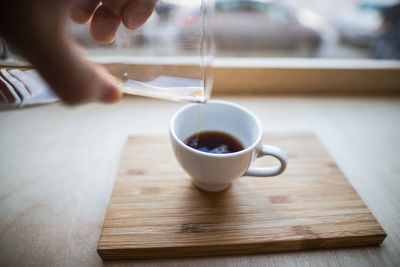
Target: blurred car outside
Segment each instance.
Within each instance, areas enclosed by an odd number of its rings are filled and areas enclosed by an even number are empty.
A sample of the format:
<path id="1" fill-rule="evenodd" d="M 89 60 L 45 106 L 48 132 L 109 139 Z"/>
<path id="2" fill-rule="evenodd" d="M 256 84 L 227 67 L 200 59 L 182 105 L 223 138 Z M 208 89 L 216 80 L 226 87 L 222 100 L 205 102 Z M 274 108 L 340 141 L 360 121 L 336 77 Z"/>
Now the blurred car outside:
<path id="1" fill-rule="evenodd" d="M 294 52 L 306 56 L 312 56 L 318 49 L 322 39 L 319 29 L 305 24 L 304 15 L 312 16 L 313 22 L 323 22 L 323 18 L 309 10 L 306 12 L 294 9 L 282 2 L 265 0 L 216 0 L 213 33 L 216 46 L 218 51 L 225 50 L 237 50 L 241 51 L 256 50 L 264 50 Z M 198 10 L 185 10 L 186 14 L 179 16 L 181 19 L 181 29 L 180 38 L 182 42 L 196 36 L 192 27 L 199 18 L 200 14 Z"/>
<path id="2" fill-rule="evenodd" d="M 372 54 L 373 58 L 380 59 L 400 59 L 400 3 L 393 5 L 381 9 L 381 13 L 383 18 L 383 23 L 381 29 L 381 34 L 374 43 L 372 47 Z"/>
<path id="3" fill-rule="evenodd" d="M 273 54 L 278 50 L 278 56 L 287 55 L 314 56 L 322 41 L 321 26 L 325 23 L 322 17 L 308 9 L 296 9 L 280 1 L 266 0 L 215 0 L 215 12 L 213 33 L 218 52 L 233 51 L 239 56 L 253 51 L 257 54 L 261 50 Z M 198 25 L 200 14 L 199 2 L 193 0 L 182 2 L 175 0 L 159 0 L 156 10 L 139 31 L 131 31 L 123 27 L 119 28 L 116 40 L 112 43 L 107 45 L 98 44 L 90 37 L 88 25 L 78 25 L 71 23 L 71 30 L 76 40 L 84 47 L 94 52 L 100 48 L 117 48 L 129 53 L 144 53 L 151 48 L 159 50 L 165 52 L 165 48 L 169 49 L 174 46 L 174 42 L 178 42 L 177 47 L 185 47 L 185 44 L 189 45 L 198 44 L 192 38 L 201 38 Z M 185 51 L 175 51 L 170 52 L 171 54 L 186 53 Z"/>
<path id="4" fill-rule="evenodd" d="M 373 1 L 363 1 L 346 12 L 338 25 L 339 39 L 341 42 L 352 45 L 366 48 L 370 48 L 371 46 L 381 34 L 381 27 L 383 23 L 383 18 L 381 14 L 381 10 L 390 6 L 394 3 L 392 0 L 385 1 L 379 0 Z"/>

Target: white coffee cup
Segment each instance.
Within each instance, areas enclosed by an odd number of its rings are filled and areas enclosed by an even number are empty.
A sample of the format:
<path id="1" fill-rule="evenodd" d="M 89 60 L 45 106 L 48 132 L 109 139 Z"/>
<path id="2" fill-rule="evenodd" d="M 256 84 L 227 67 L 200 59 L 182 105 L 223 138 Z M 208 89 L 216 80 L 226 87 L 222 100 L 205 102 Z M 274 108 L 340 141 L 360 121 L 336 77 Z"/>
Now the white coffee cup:
<path id="1" fill-rule="evenodd" d="M 230 102 L 217 100 L 212 100 L 203 105 L 199 104 L 188 104 L 175 113 L 170 122 L 170 136 L 173 150 L 180 165 L 192 178 L 192 180 L 196 187 L 205 191 L 216 192 L 226 189 L 231 183 L 235 179 L 241 176 L 249 176 L 266 177 L 279 175 L 284 171 L 287 165 L 287 157 L 284 151 L 279 148 L 262 144 L 263 132 L 262 126 L 256 116 L 244 108 L 236 104 Z M 200 132 L 207 131 L 217 131 L 227 133 L 234 137 L 242 143 L 244 149 L 238 152 L 222 154 L 216 154 L 199 151 L 185 144 L 184 141 L 199 130 L 200 124 Z M 258 168 L 250 167 L 254 159 L 263 156 L 272 156 L 279 160 L 279 164 L 273 167 Z"/>

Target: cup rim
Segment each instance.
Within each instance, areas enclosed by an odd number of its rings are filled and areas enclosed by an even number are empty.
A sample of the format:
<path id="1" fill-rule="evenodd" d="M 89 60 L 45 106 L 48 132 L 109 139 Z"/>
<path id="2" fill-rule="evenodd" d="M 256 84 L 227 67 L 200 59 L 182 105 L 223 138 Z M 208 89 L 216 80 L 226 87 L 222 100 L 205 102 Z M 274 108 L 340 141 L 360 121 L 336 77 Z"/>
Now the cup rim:
<path id="1" fill-rule="evenodd" d="M 205 152 L 195 149 L 187 145 L 181 140 L 177 136 L 175 132 L 174 125 L 175 127 L 175 121 L 177 117 L 188 109 L 199 104 L 194 104 L 196 103 L 186 105 L 179 109 L 173 116 L 170 121 L 170 135 L 178 145 L 196 154 L 210 157 L 221 158 L 237 156 L 248 153 L 250 151 L 254 150 L 258 146 L 261 141 L 263 134 L 263 132 L 261 124 L 257 117 L 251 112 L 245 108 L 237 104 L 228 101 L 222 100 L 210 100 L 205 104 L 219 104 L 231 106 L 236 108 L 246 113 L 253 118 L 257 126 L 258 134 L 256 140 L 249 146 L 242 150 L 236 152 L 221 154 L 217 154 Z"/>

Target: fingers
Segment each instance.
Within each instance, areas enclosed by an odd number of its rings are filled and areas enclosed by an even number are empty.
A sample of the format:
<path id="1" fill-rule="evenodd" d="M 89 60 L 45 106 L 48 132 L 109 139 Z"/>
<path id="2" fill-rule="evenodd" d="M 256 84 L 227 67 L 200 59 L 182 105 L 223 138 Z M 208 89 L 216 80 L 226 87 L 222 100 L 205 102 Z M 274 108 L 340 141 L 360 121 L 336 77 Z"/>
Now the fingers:
<path id="1" fill-rule="evenodd" d="M 104 67 L 97 65 L 93 65 L 93 68 L 96 73 L 96 75 L 98 75 L 100 83 L 100 87 L 102 91 L 97 99 L 97 100 L 102 102 L 105 103 L 110 104 L 118 102 L 121 98 L 122 97 L 122 93 L 115 82 L 115 77 L 112 76 Z"/>
<path id="2" fill-rule="evenodd" d="M 68 104 L 74 104 L 92 101 L 99 101 L 107 103 L 112 103 L 117 101 L 122 96 L 116 83 L 104 69 L 86 60 L 69 34 L 64 23 L 67 7 L 65 1 L 43 0 L 41 1 L 28 1 L 26 5 L 18 5 L 18 1 L 10 1 L 10 4 L 5 6 L 5 16 L 0 16 L 0 32 L 2 36 L 6 41 L 35 67 L 57 95 Z"/>
<path id="3" fill-rule="evenodd" d="M 112 12 L 120 17 L 123 23 L 128 29 L 135 30 L 140 28 L 147 20 L 155 9 L 158 0 L 103 0 L 102 2 L 104 6 L 105 6 Z"/>
<path id="4" fill-rule="evenodd" d="M 120 17 L 111 12 L 108 8 L 103 5 L 100 5 L 95 12 L 93 16 L 92 21 L 90 27 L 90 31 L 92 36 L 97 42 L 106 44 L 111 43 L 114 39 L 116 35 L 117 30 L 121 23 Z"/>
<path id="5" fill-rule="evenodd" d="M 116 83 L 114 83 L 109 74 L 101 67 L 87 61 L 69 38 L 61 38 L 62 42 L 53 42 L 46 40 L 47 44 L 43 46 L 35 44 L 37 54 L 41 55 L 40 57 L 28 55 L 39 72 L 48 83 L 57 95 L 61 98 L 68 104 L 77 104 L 86 102 L 97 101 L 108 103 L 114 103 L 120 99 L 121 94 Z M 50 50 L 48 47 L 54 47 Z"/>
<path id="6" fill-rule="evenodd" d="M 116 33 L 122 21 L 123 23 L 128 29 L 135 30 L 139 29 L 148 19 L 154 10 L 158 0 L 102 0 L 100 6 L 99 4 L 100 0 L 72 0 L 70 7 L 70 16 L 75 22 L 83 24 L 91 21 L 91 35 L 97 42 L 106 44 L 111 42 L 115 39 Z"/>
<path id="7" fill-rule="evenodd" d="M 96 9 L 100 2 L 100 0 L 71 0 L 70 6 L 69 7 L 69 11 L 71 19 L 77 23 L 82 24 L 87 24 L 91 19 Z"/>
<path id="8" fill-rule="evenodd" d="M 98 66 L 93 63 L 86 60 L 72 39 L 68 34 L 67 30 L 63 28 L 64 24 L 55 24 L 51 26 L 43 24 L 36 28 L 37 32 L 31 33 L 36 38 L 30 38 L 29 47 L 21 45 L 20 48 L 24 55 L 35 67 L 57 95 L 67 104 L 77 104 L 87 102 L 98 101 L 106 103 L 112 103 L 117 101 L 122 96 L 117 86 L 102 67 Z"/>
<path id="9" fill-rule="evenodd" d="M 126 5 L 132 1 L 134 0 L 102 0 L 103 5 L 105 6 L 112 12 L 116 15 L 120 16 L 122 13 L 122 12 Z"/>
<path id="10" fill-rule="evenodd" d="M 138 29 L 143 26 L 143 25 L 148 19 L 151 15 L 155 8 L 157 1 L 155 0 L 135 0 L 129 2 L 122 11 L 121 16 L 122 21 L 125 26 L 129 29 L 134 30 Z"/>

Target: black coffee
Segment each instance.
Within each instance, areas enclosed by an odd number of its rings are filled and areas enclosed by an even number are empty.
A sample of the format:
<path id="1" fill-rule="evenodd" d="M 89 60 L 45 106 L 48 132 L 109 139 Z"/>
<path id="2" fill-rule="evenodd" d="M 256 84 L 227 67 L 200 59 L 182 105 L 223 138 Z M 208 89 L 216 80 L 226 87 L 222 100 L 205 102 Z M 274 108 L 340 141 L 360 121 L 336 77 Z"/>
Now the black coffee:
<path id="1" fill-rule="evenodd" d="M 185 144 L 195 149 L 205 152 L 217 154 L 221 154 L 237 152 L 244 149 L 243 145 L 235 138 L 227 133 L 215 131 L 206 131 L 202 132 L 196 133 L 185 140 Z"/>

